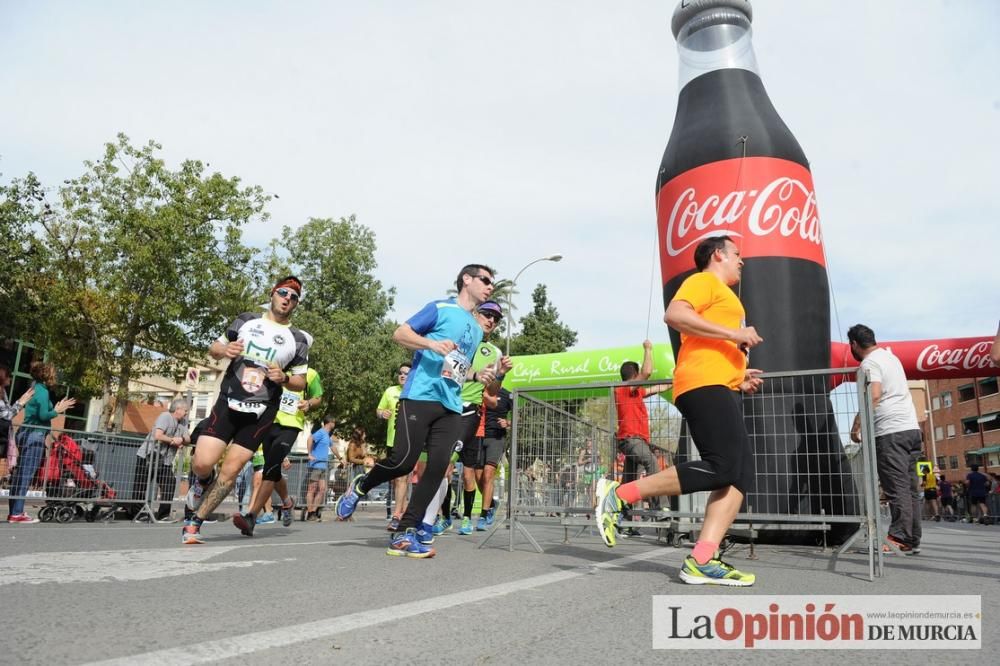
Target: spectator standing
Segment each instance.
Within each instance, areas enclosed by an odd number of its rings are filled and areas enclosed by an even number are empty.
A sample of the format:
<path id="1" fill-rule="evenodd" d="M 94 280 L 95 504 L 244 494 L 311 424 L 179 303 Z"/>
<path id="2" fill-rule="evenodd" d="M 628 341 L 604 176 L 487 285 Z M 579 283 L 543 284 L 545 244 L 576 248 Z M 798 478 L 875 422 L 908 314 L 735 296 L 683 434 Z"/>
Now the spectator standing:
<path id="1" fill-rule="evenodd" d="M 167 410 L 158 415 L 151 430 L 136 453 L 137 460 L 133 478 L 132 499 L 144 502 L 152 498 L 147 498 L 148 484 L 159 489 L 161 501 L 154 518 L 157 522 L 175 522 L 170 520 L 172 501 L 176 487 L 176 480 L 173 470 L 174 459 L 179 449 L 189 442 L 187 415 L 190 407 L 186 400 L 178 398 L 171 401 Z M 139 513 L 142 505 L 134 505 L 133 518 Z"/>
<path id="2" fill-rule="evenodd" d="M 971 472 L 966 476 L 967 487 L 966 496 L 970 517 L 970 521 L 975 521 L 977 512 L 979 524 L 987 524 L 989 514 L 986 502 L 989 492 L 990 479 L 979 471 L 979 465 L 974 464 L 970 466 Z"/>
<path id="3" fill-rule="evenodd" d="M 11 370 L 5 365 L 0 364 L 0 484 L 7 480 L 8 470 L 15 465 L 8 466 L 8 456 L 16 465 L 16 457 L 15 452 L 13 419 L 24 407 L 34 395 L 34 388 L 30 387 L 16 400 L 8 403 L 8 391 L 12 381 Z"/>
<path id="4" fill-rule="evenodd" d="M 323 426 L 310 435 L 308 442 L 308 465 L 309 473 L 306 500 L 307 515 L 305 520 L 321 521 L 321 513 L 322 507 L 325 503 L 328 479 L 329 457 L 332 444 L 331 434 L 336 422 L 331 414 L 323 418 Z"/>
<path id="5" fill-rule="evenodd" d="M 42 362 L 34 362 L 29 369 L 34 382 L 34 393 L 25 405 L 23 422 L 17 433 L 16 442 L 18 449 L 18 463 L 9 501 L 9 511 L 7 522 L 13 524 L 30 524 L 38 522 L 37 518 L 30 517 L 24 512 L 25 501 L 24 497 L 44 455 L 46 438 L 51 431 L 51 420 L 76 405 L 76 400 L 71 398 L 60 399 L 53 407 L 50 396 L 50 389 L 56 384 L 56 372 L 53 365 Z"/>
<path id="6" fill-rule="evenodd" d="M 869 375 L 872 404 L 874 411 L 875 445 L 879 482 L 890 506 L 891 520 L 887 539 L 890 545 L 905 555 L 918 553 L 922 534 L 921 517 L 921 494 L 915 466 L 922 449 L 922 438 L 904 370 L 898 358 L 886 349 L 879 347 L 872 329 L 858 323 L 847 331 L 851 353 Z M 851 440 L 861 442 L 860 413 L 853 422 Z"/>
<path id="7" fill-rule="evenodd" d="M 921 477 L 924 496 L 924 503 L 928 518 L 938 522 L 941 520 L 937 478 L 933 471 L 932 465 L 929 461 L 923 460 L 918 463 L 918 468 L 922 471 Z"/>
<path id="8" fill-rule="evenodd" d="M 617 414 L 617 429 L 616 436 L 618 451 L 624 455 L 624 468 L 622 478 L 622 485 L 640 479 L 640 467 L 647 476 L 655 474 L 659 469 L 650 445 L 649 415 L 645 402 L 646 397 L 670 389 L 668 384 L 645 387 L 633 386 L 621 386 L 614 389 L 615 406 Z M 643 343 L 643 362 L 641 367 L 635 361 L 625 361 L 620 368 L 620 375 L 623 382 L 647 381 L 653 372 L 652 353 L 652 342 L 646 339 Z M 651 497 L 647 499 L 651 509 L 657 509 L 660 505 L 659 497 Z M 639 536 L 639 530 L 630 527 L 624 532 L 628 536 Z M 632 517 L 627 506 L 622 516 L 628 519 Z"/>
<path id="9" fill-rule="evenodd" d="M 955 499 L 953 493 L 953 487 L 950 481 L 946 478 L 942 476 L 939 483 L 940 500 L 942 511 L 945 515 L 945 520 L 955 520 Z"/>
<path id="10" fill-rule="evenodd" d="M 353 478 L 357 475 L 366 473 L 365 468 L 365 459 L 368 455 L 365 430 L 359 426 L 353 429 L 348 444 L 346 455 L 348 466 L 348 477 Z"/>

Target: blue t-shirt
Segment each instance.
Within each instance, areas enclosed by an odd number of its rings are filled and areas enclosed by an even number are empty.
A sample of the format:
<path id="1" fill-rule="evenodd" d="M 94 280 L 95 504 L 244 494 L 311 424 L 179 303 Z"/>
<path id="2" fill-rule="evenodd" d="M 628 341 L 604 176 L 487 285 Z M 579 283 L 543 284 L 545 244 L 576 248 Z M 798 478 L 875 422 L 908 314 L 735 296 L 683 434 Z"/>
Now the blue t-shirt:
<path id="1" fill-rule="evenodd" d="M 327 469 L 331 445 L 331 438 L 325 429 L 321 428 L 312 434 L 313 442 L 313 446 L 311 453 L 315 460 L 309 461 L 308 466 L 311 469 Z"/>
<path id="2" fill-rule="evenodd" d="M 452 340 L 458 347 L 446 357 L 430 350 L 419 350 L 414 353 L 411 370 L 401 393 L 401 399 L 437 401 L 450 411 L 461 413 L 462 409 L 460 390 L 471 370 L 471 360 L 483 336 L 482 329 L 474 317 L 453 299 L 430 302 L 406 322 L 416 333 L 432 340 Z"/>

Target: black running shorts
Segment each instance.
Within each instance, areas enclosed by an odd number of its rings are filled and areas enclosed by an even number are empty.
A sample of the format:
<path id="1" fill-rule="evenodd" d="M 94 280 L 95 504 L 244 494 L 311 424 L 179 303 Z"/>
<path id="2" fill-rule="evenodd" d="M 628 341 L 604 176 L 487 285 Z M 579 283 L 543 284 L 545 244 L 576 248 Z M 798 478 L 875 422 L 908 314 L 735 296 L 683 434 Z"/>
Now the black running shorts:
<path id="1" fill-rule="evenodd" d="M 258 415 L 253 413 L 236 411 L 230 408 L 226 397 L 220 395 L 207 419 L 207 424 L 200 435 L 216 438 L 228 443 L 231 442 L 251 451 L 256 451 L 266 433 L 272 425 L 278 409 L 278 403 L 268 405 L 262 414 Z"/>
<path id="2" fill-rule="evenodd" d="M 463 447 L 459 458 L 464 467 L 475 468 L 479 458 L 481 445 L 481 440 L 476 435 L 480 421 L 479 405 L 470 405 L 463 414 L 461 418 L 461 422 L 459 439 L 463 442 Z"/>

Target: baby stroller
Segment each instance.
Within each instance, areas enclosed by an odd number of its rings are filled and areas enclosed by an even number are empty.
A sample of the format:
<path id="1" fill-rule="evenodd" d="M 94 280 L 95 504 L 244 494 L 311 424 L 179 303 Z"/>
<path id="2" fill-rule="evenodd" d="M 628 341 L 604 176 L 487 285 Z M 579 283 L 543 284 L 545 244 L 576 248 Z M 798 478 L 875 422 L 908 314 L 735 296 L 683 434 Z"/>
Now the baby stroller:
<path id="1" fill-rule="evenodd" d="M 116 491 L 99 478 L 93 465 L 94 451 L 90 449 L 84 450 L 69 435 L 62 433 L 55 438 L 49 458 L 39 473 L 41 482 L 45 489 L 47 500 L 38 515 L 40 521 L 66 523 L 81 517 L 92 523 L 97 519 L 108 520 L 114 517 Z"/>

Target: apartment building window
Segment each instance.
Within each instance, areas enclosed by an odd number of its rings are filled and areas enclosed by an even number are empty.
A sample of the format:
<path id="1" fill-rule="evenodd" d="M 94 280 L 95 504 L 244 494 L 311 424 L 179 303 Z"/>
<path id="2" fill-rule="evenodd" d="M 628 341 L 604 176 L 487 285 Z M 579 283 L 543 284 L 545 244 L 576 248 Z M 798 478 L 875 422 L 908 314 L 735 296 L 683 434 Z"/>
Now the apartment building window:
<path id="1" fill-rule="evenodd" d="M 951 392 L 946 392 L 941 395 L 942 404 L 944 408 L 948 408 L 952 407 L 953 402 Z"/>
<path id="2" fill-rule="evenodd" d="M 958 469 L 958 457 L 954 455 L 949 457 L 949 461 L 950 469 Z"/>
<path id="3" fill-rule="evenodd" d="M 194 403 L 192 411 L 193 415 L 188 421 L 195 422 L 207 417 L 210 409 L 210 394 L 198 394 L 193 397 L 193 403 Z"/>
<path id="4" fill-rule="evenodd" d="M 978 423 L 981 424 L 983 431 L 989 431 L 1000 430 L 1000 412 L 994 412 L 992 413 L 986 414 L 978 419 Z"/>
<path id="5" fill-rule="evenodd" d="M 935 438 L 936 440 L 940 440 L 944 438 L 944 431 L 942 427 L 940 426 L 936 426 L 935 429 Z"/>
<path id="6" fill-rule="evenodd" d="M 980 396 L 996 395 L 1000 391 L 998 388 L 998 379 L 995 377 L 992 377 L 980 380 Z"/>
<path id="7" fill-rule="evenodd" d="M 947 438 L 953 438 L 956 436 L 955 425 L 953 424 L 948 424 L 947 427 Z"/>
<path id="8" fill-rule="evenodd" d="M 958 396 L 959 402 L 963 402 L 970 401 L 975 399 L 975 390 L 973 384 L 967 384 L 958 388 Z"/>
<path id="9" fill-rule="evenodd" d="M 965 435 L 978 434 L 979 430 L 978 417 L 969 417 L 961 420 L 962 428 L 962 434 Z"/>
<path id="10" fill-rule="evenodd" d="M 935 395 L 932 399 L 932 410 L 936 411 L 941 409 L 941 398 Z"/>
<path id="11" fill-rule="evenodd" d="M 938 456 L 936 459 L 936 464 L 938 471 L 946 468 L 945 464 L 947 459 L 943 456 Z"/>

